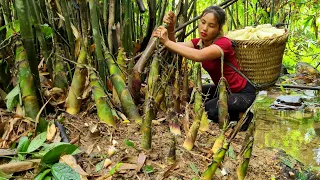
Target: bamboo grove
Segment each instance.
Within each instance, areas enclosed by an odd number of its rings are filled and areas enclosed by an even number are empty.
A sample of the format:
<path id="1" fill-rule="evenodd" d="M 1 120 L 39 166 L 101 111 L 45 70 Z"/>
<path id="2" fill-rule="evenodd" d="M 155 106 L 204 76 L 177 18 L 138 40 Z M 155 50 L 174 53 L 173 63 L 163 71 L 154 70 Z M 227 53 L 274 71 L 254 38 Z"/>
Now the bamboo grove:
<path id="1" fill-rule="evenodd" d="M 0 104 L 5 102 L 8 109 L 13 111 L 15 107 L 23 108 L 25 116 L 35 119 L 43 105 L 50 101 L 42 115 L 54 112 L 56 108 L 63 109 L 71 115 L 77 115 L 86 107 L 85 94 L 90 93 L 91 98 L 94 102 L 99 120 L 117 129 L 117 125 L 123 118 L 122 113 L 133 123 L 140 123 L 141 141 L 141 147 L 146 150 L 151 149 L 152 135 L 152 121 L 156 118 L 159 111 L 165 112 L 172 136 L 168 158 L 169 163 L 175 162 L 176 137 L 182 135 L 180 125 L 183 124 L 183 130 L 186 135 L 183 147 L 188 150 L 192 150 L 197 137 L 198 131 L 206 131 L 209 127 L 209 121 L 204 110 L 201 89 L 201 67 L 199 63 L 193 64 L 161 47 L 156 38 L 151 38 L 152 30 L 161 24 L 165 13 L 169 10 L 173 10 L 177 15 L 176 36 L 178 41 L 182 41 L 195 33 L 197 26 L 196 22 L 199 18 L 197 10 L 200 3 L 196 0 L 183 0 L 179 1 L 157 0 L 137 1 L 125 0 L 120 1 L 112 0 L 90 0 L 86 1 L 76 0 L 14 0 L 1 0 L 0 25 L 0 72 Z M 211 179 L 222 161 L 231 142 L 243 124 L 245 114 L 236 126 L 229 124 L 227 108 L 227 83 L 223 77 L 219 85 L 219 123 L 222 130 L 212 149 L 212 160 L 207 169 L 202 175 L 202 179 Z M 239 159 L 238 178 L 244 179 L 251 154 L 253 142 L 254 123 L 249 128 L 248 134 Z M 243 24 L 237 19 L 238 15 L 230 12 L 244 4 L 248 5 L 249 1 L 228 0 L 220 4 L 231 16 L 229 29 L 247 25 L 249 21 L 249 17 L 244 18 Z M 191 80 L 195 84 L 190 98 L 188 92 Z M 279 5 L 273 4 L 272 14 Z M 181 113 L 187 114 L 184 119 L 179 118 Z M 193 123 L 189 128 L 189 116 Z"/>

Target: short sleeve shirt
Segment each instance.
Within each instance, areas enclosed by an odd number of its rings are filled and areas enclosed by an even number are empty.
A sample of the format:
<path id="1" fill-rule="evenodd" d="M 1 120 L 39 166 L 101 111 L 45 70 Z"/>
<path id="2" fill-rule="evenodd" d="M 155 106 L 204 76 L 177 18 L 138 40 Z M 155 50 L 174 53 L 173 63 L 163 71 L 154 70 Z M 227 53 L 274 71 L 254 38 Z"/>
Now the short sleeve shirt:
<path id="1" fill-rule="evenodd" d="M 224 76 L 226 79 L 232 92 L 240 92 L 245 86 L 247 82 L 248 81 L 244 78 L 234 70 L 228 65 L 224 63 Z M 223 50 L 224 54 L 224 61 L 228 61 L 232 64 L 238 69 L 240 69 L 238 63 L 236 59 L 234 50 L 231 42 L 228 38 L 223 36 L 218 39 L 213 43 L 218 46 Z M 219 58 L 217 59 L 207 60 L 202 62 L 202 66 L 209 74 L 214 83 L 217 85 L 221 76 L 221 59 Z M 195 49 L 200 49 L 203 47 L 201 38 L 195 38 L 191 40 L 193 44 Z"/>

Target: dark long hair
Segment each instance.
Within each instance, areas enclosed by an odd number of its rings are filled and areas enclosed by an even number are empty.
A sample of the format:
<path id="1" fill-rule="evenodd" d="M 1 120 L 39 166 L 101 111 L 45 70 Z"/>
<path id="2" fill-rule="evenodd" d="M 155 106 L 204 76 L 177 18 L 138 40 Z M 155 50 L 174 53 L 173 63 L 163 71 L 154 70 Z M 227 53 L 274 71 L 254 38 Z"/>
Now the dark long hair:
<path id="1" fill-rule="evenodd" d="M 218 6 L 210 6 L 204 10 L 201 15 L 201 17 L 202 17 L 207 14 L 209 13 L 213 13 L 217 19 L 219 24 L 219 27 L 222 28 L 226 21 L 226 15 L 225 11 L 220 7 Z"/>

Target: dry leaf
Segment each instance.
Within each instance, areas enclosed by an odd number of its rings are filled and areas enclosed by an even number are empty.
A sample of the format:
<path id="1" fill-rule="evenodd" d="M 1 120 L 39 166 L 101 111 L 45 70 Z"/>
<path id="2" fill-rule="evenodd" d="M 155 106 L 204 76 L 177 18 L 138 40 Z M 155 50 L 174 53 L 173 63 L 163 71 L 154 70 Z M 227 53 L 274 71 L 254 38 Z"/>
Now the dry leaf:
<path id="1" fill-rule="evenodd" d="M 61 137 L 59 129 L 57 129 L 57 130 L 54 140 L 53 138 L 53 143 L 61 142 L 62 138 Z"/>
<path id="2" fill-rule="evenodd" d="M 136 164 L 124 163 L 118 168 L 119 171 L 124 170 L 130 170 L 138 168 L 137 167 L 137 165 Z"/>
<path id="3" fill-rule="evenodd" d="M 147 157 L 145 154 L 141 153 L 140 153 L 138 158 L 136 171 L 138 171 L 139 172 L 143 166 L 146 160 L 146 156 Z"/>
<path id="4" fill-rule="evenodd" d="M 55 136 L 55 135 L 57 131 L 56 127 L 54 123 L 52 123 L 47 129 L 47 135 L 46 139 L 51 142 Z"/>
<path id="5" fill-rule="evenodd" d="M 19 103 L 18 102 L 16 109 L 16 115 L 18 115 L 20 117 L 25 117 L 25 112 L 23 108 L 21 107 Z"/>
<path id="6" fill-rule="evenodd" d="M 62 157 L 61 155 L 59 162 L 64 163 L 70 166 L 70 167 L 81 175 L 84 176 L 88 176 L 89 174 L 84 171 L 80 166 L 81 165 L 77 164 L 76 159 L 71 155 L 63 155 Z"/>
<path id="7" fill-rule="evenodd" d="M 161 119 L 153 120 L 152 119 L 152 124 L 157 125 L 161 125 L 161 121 L 162 122 L 167 118 L 159 118 Z"/>
<path id="8" fill-rule="evenodd" d="M 98 124 L 93 124 L 89 126 L 89 129 L 91 133 L 95 133 L 97 130 Z"/>

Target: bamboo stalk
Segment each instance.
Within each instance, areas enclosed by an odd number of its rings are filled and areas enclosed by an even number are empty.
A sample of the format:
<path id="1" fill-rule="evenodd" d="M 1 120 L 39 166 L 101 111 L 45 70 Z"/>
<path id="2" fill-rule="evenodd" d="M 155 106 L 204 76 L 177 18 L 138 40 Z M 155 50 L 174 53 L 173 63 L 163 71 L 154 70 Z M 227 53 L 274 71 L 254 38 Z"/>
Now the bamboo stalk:
<path id="1" fill-rule="evenodd" d="M 62 50 L 58 45 L 56 50 L 58 55 L 56 55 L 54 63 L 54 71 L 53 82 L 53 86 L 56 87 L 60 88 L 65 91 L 68 89 L 68 82 L 65 67 L 66 67 L 65 63 L 62 58 L 63 53 L 64 54 Z"/>
<path id="2" fill-rule="evenodd" d="M 93 94 L 97 109 L 99 119 L 104 122 L 111 126 L 115 126 L 116 124 L 112 114 L 111 109 L 107 101 L 107 96 L 105 92 L 102 84 L 99 78 L 96 73 L 92 69 L 90 72 L 90 86 L 91 84 Z"/>
<path id="3" fill-rule="evenodd" d="M 61 1 L 61 6 L 62 14 L 64 17 L 65 21 L 65 25 L 67 33 L 70 49 L 71 54 L 71 58 L 74 59 L 75 57 L 75 52 L 74 54 L 75 48 L 74 37 L 71 26 L 70 11 L 67 9 L 69 9 L 67 5 L 67 1 L 65 0 L 61 0 L 60 3 Z"/>
<path id="4" fill-rule="evenodd" d="M 128 117 L 138 123 L 141 123 L 142 121 L 141 117 L 129 91 L 129 90 L 126 85 L 125 82 L 121 76 L 121 72 L 119 68 L 114 61 L 111 55 L 108 51 L 104 45 L 105 51 L 105 56 L 107 64 L 111 78 L 112 83 L 116 90 L 125 113 Z"/>
<path id="5" fill-rule="evenodd" d="M 44 36 L 42 32 L 41 31 L 40 27 L 43 23 L 41 20 L 40 16 L 40 12 L 39 12 L 35 1 L 33 0 L 29 0 L 29 6 L 31 11 L 30 11 L 34 21 L 34 26 L 36 31 L 36 35 L 41 47 L 42 53 L 45 59 L 49 74 L 50 74 L 51 78 L 53 77 L 53 72 L 52 61 L 50 57 L 50 52 L 47 46 L 47 44 Z"/>
<path id="6" fill-rule="evenodd" d="M 27 0 L 16 0 L 14 4 L 15 4 L 15 8 L 17 12 L 18 18 L 20 23 L 21 33 L 20 31 L 23 42 L 23 45 L 25 49 L 31 72 L 34 77 L 34 83 L 36 87 L 36 91 L 38 91 L 37 95 L 38 93 L 40 96 L 39 88 L 40 90 L 40 82 L 38 68 L 38 59 L 36 54 L 36 50 L 34 44 L 34 37 L 32 31 L 32 26 L 30 20 L 30 15 L 28 7 L 28 3 Z"/>
<path id="7" fill-rule="evenodd" d="M 199 63 L 196 63 L 194 69 L 195 72 L 196 70 L 196 87 L 197 89 L 195 94 L 194 107 L 195 114 L 194 121 L 189 130 L 186 138 L 183 145 L 187 150 L 191 150 L 193 148 L 198 132 L 200 125 L 202 113 L 203 108 L 202 107 L 202 97 L 201 93 L 202 89 L 201 76 L 201 67 Z"/>
<path id="8" fill-rule="evenodd" d="M 180 84 L 179 80 L 180 74 L 178 68 L 176 70 L 174 84 L 173 96 L 174 108 L 177 113 L 180 113 L 181 111 L 180 106 L 181 102 L 180 97 Z"/>
<path id="9" fill-rule="evenodd" d="M 174 164 L 172 163 L 176 162 L 176 135 L 172 134 L 171 136 L 170 143 L 170 147 L 167 160 L 169 164 Z"/>
<path id="10" fill-rule="evenodd" d="M 78 58 L 78 64 L 76 67 L 75 73 L 74 73 L 71 85 L 66 102 L 66 108 L 67 106 L 66 112 L 73 115 L 78 114 L 80 111 L 82 99 L 81 98 L 85 85 L 87 73 L 87 69 L 81 64 L 87 64 L 87 56 L 86 47 L 82 46 L 80 54 Z"/>
<path id="11" fill-rule="evenodd" d="M 102 38 L 100 33 L 99 22 L 98 14 L 97 9 L 97 2 L 94 0 L 89 0 L 90 13 L 91 19 L 91 24 L 93 33 L 93 37 L 95 44 L 95 53 L 97 58 L 99 75 L 102 80 L 103 84 L 102 85 L 104 88 L 106 84 L 106 75 L 105 68 L 106 70 L 106 65 L 103 54 L 102 47 Z"/>
<path id="12" fill-rule="evenodd" d="M 122 42 L 124 49 L 128 56 L 129 56 L 132 54 L 133 46 L 132 42 L 133 42 L 132 36 L 133 36 L 132 15 L 132 1 L 130 0 L 124 0 L 123 8 L 124 14 L 124 22 L 122 23 L 123 27 Z"/>
<path id="13" fill-rule="evenodd" d="M 108 39 L 107 39 L 109 51 L 112 52 L 113 52 L 113 48 L 112 44 L 113 46 L 112 31 L 112 26 L 114 25 L 115 21 L 115 0 L 109 0 L 109 6 L 108 11 L 109 9 L 108 25 Z"/>
<path id="14" fill-rule="evenodd" d="M 183 61 L 183 67 L 182 69 L 183 73 L 182 71 L 183 77 L 183 82 L 181 94 L 181 98 L 182 104 L 186 104 L 188 99 L 189 99 L 189 77 L 188 66 L 186 58 L 184 58 Z"/>
<path id="15" fill-rule="evenodd" d="M 3 15 L 6 26 L 7 24 L 6 30 L 8 31 L 11 26 L 10 24 L 11 22 L 11 17 L 9 5 L 9 1 L 7 0 L 0 0 L 2 12 L 3 12 Z"/>
<path id="16" fill-rule="evenodd" d="M 19 42 L 16 42 L 16 55 L 15 53 L 16 59 L 16 64 L 18 71 L 19 84 L 22 96 L 23 104 L 25 111 L 26 116 L 35 119 L 40 109 L 37 99 L 35 86 L 34 85 L 34 78 L 30 72 L 30 69 L 28 61 L 26 60 L 27 56 L 21 41 L 17 41 Z"/>
<path id="17" fill-rule="evenodd" d="M 142 147 L 145 149 L 150 149 L 151 147 L 151 139 L 152 139 L 151 135 L 152 125 L 152 121 L 156 116 L 155 112 L 153 96 L 154 96 L 156 92 L 155 91 L 156 89 L 159 76 L 159 70 L 160 62 L 159 55 L 155 53 L 151 66 L 147 82 L 148 88 L 145 99 L 146 99 L 145 108 L 144 106 L 145 117 L 142 123 L 141 131 L 142 133 Z"/>
<path id="18" fill-rule="evenodd" d="M 144 0 L 136 0 L 136 2 L 140 11 L 140 13 L 144 13 L 145 11 L 145 7 L 143 1 Z"/>
<path id="19" fill-rule="evenodd" d="M 228 111 L 228 103 L 227 105 L 228 99 L 227 86 L 227 82 L 225 78 L 223 77 L 221 77 L 218 84 L 219 96 L 218 105 L 219 125 L 220 129 L 225 129 L 228 125 L 229 118 Z"/>
<path id="20" fill-rule="evenodd" d="M 252 153 L 252 152 L 254 141 L 255 124 L 254 119 L 250 124 L 242 147 L 239 156 L 238 154 L 239 160 L 239 164 L 237 170 L 237 175 L 239 180 L 244 180 L 245 176 L 246 176 L 247 170 Z"/>
<path id="21" fill-rule="evenodd" d="M 219 166 L 223 160 L 226 153 L 229 148 L 230 142 L 226 141 L 223 143 L 223 147 L 218 150 L 214 155 L 212 163 L 208 166 L 207 170 L 202 174 L 201 179 L 204 180 L 211 180 L 213 176 L 214 175 L 216 170 Z"/>

